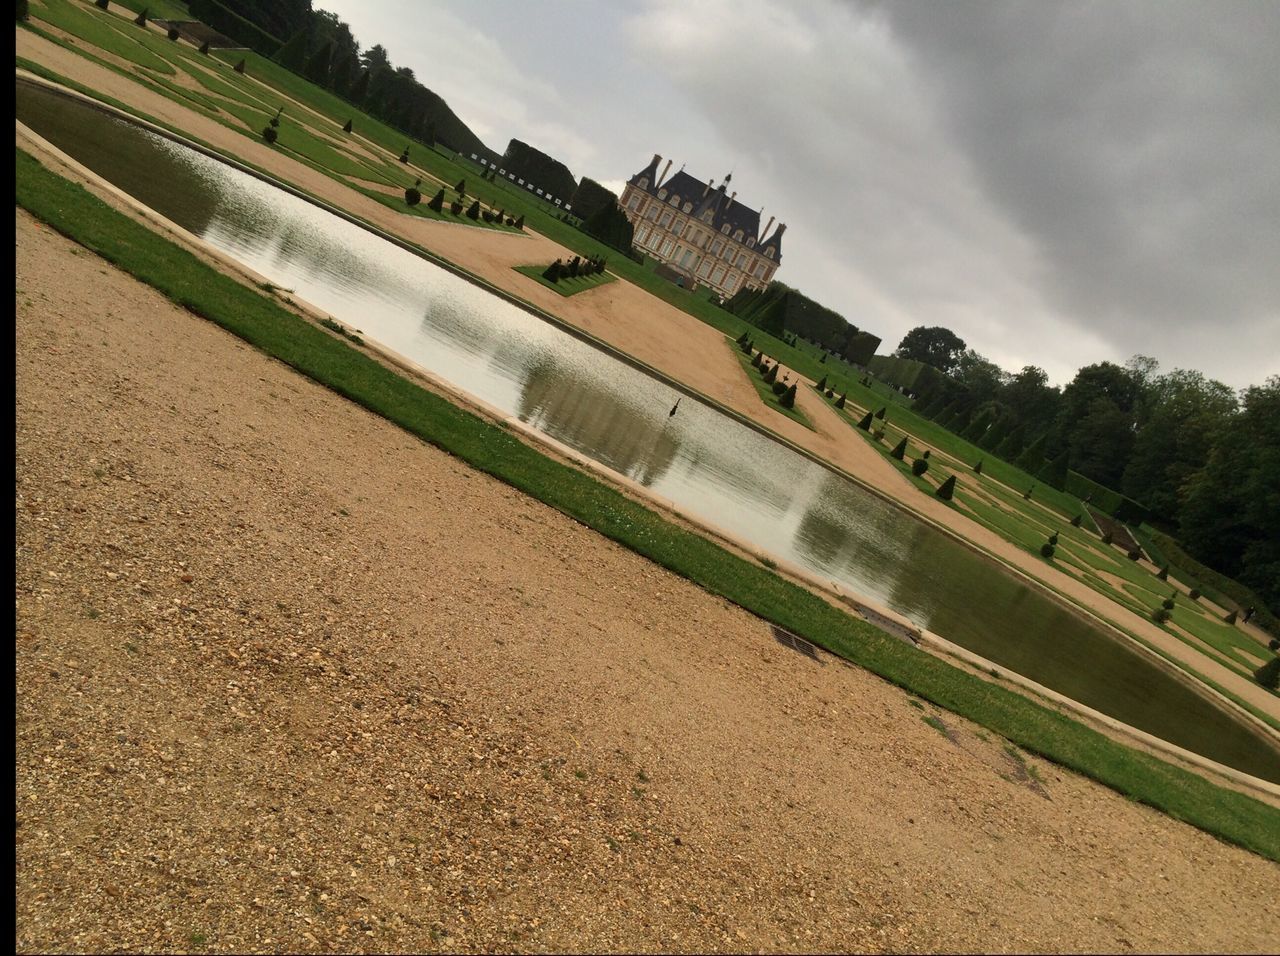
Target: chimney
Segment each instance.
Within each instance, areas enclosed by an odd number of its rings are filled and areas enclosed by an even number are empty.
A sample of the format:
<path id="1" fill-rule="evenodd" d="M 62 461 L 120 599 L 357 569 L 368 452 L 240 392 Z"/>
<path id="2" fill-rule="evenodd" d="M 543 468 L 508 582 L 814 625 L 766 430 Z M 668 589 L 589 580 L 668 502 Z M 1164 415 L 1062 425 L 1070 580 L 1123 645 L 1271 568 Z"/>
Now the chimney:
<path id="1" fill-rule="evenodd" d="M 666 178 L 671 165 L 672 165 L 672 160 L 668 159 L 662 173 L 658 178 L 654 185 L 656 187 L 662 183 Z"/>
<path id="2" fill-rule="evenodd" d="M 729 196 L 729 205 L 732 205 L 736 196 L 736 190 Z"/>
<path id="3" fill-rule="evenodd" d="M 775 220 L 775 217 L 771 216 L 765 228 L 761 234 L 762 239 L 768 236 L 770 228 Z"/>

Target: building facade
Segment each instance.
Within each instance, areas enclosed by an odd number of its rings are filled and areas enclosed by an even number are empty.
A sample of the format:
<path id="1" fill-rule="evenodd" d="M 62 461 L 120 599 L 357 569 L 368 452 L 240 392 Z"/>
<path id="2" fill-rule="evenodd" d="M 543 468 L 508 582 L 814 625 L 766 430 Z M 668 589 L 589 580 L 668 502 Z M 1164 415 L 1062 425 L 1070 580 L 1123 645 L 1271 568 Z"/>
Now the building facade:
<path id="1" fill-rule="evenodd" d="M 775 218 L 771 217 L 762 232 L 760 228 L 761 213 L 736 201 L 736 192 L 728 193 L 731 174 L 718 186 L 705 183 L 680 170 L 669 176 L 670 159 L 659 176 L 660 155 L 655 154 L 650 164 L 628 180 L 619 203 L 633 226 L 633 244 L 683 279 L 685 287 L 708 286 L 727 299 L 742 288 L 761 289 L 767 286 L 781 264 L 781 240 L 787 226 L 780 224 L 769 234 Z"/>

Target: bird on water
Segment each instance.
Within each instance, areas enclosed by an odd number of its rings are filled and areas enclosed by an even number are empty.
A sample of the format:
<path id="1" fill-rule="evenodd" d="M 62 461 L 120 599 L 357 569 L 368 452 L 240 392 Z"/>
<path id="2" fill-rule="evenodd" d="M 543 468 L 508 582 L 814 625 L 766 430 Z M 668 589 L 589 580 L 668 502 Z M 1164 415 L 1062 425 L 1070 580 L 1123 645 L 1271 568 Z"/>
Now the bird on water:
<path id="1" fill-rule="evenodd" d="M 673 406 L 669 413 L 669 417 L 673 417 L 676 413 L 679 404 L 682 398 L 678 398 L 676 403 Z"/>

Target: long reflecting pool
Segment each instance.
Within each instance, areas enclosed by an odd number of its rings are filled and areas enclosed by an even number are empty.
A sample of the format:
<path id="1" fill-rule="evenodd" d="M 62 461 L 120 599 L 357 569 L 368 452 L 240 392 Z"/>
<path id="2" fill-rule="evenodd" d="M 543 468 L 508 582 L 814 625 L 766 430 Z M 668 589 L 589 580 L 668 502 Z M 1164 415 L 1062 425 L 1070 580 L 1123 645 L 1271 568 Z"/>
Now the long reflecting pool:
<path id="1" fill-rule="evenodd" d="M 1256 776 L 1280 782 L 1280 756 L 1256 731 L 1207 702 L 1137 653 L 908 514 L 811 461 L 701 403 L 685 398 L 675 418 L 667 415 L 677 396 L 671 388 L 455 275 L 279 189 L 180 145 L 58 94 L 19 81 L 16 98 L 18 119 L 118 187 L 258 272 L 462 389 L 668 498 L 683 510 L 884 604 L 923 626 L 998 663 L 1131 725 Z"/>

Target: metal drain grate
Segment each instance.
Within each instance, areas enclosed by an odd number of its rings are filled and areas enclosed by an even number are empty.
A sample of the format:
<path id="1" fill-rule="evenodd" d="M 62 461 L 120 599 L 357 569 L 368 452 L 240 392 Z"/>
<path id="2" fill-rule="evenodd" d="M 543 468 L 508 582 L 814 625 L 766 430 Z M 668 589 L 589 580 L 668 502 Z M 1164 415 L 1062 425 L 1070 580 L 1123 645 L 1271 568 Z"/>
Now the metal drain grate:
<path id="1" fill-rule="evenodd" d="M 825 666 L 823 661 L 819 658 L 816 647 L 810 642 L 774 625 L 770 625 L 773 636 L 779 643 L 800 653 L 819 664 Z"/>

